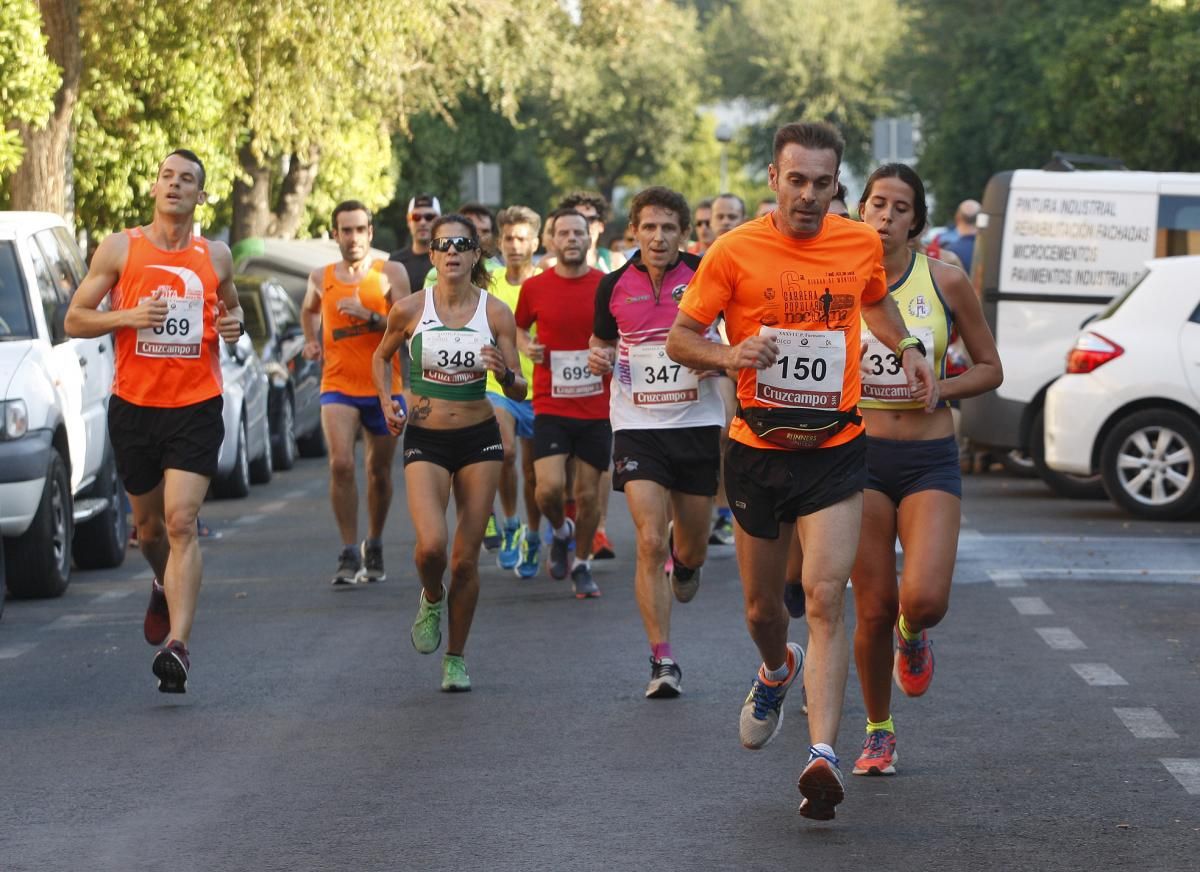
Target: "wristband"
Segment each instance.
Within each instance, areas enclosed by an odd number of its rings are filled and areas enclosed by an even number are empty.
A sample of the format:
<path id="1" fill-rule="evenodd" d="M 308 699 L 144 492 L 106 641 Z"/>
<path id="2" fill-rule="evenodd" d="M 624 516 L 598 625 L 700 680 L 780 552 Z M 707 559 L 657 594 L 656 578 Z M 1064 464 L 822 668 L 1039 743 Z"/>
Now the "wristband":
<path id="1" fill-rule="evenodd" d="M 927 351 L 921 339 L 915 336 L 910 335 L 902 339 L 895 348 L 895 356 L 899 359 L 902 357 L 904 352 L 910 348 L 915 348 L 923 357 L 927 355 Z"/>
<path id="2" fill-rule="evenodd" d="M 506 367 L 506 370 L 504 374 L 499 380 L 500 384 L 504 387 L 510 387 L 515 383 L 516 373 L 513 369 Z"/>
<path id="3" fill-rule="evenodd" d="M 371 312 L 368 320 L 371 327 L 378 326 L 381 320 L 379 313 L 375 312 Z"/>

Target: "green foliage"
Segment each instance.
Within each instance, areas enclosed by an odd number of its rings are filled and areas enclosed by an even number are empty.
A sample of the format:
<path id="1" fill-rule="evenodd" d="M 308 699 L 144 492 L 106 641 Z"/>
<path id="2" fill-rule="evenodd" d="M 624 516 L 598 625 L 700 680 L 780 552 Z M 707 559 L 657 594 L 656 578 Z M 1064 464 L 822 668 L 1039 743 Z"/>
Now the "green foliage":
<path id="1" fill-rule="evenodd" d="M 20 166 L 24 151 L 19 132 L 12 126 L 17 123 L 42 126 L 53 110 L 53 99 L 61 81 L 59 68 L 46 55 L 46 39 L 41 31 L 41 19 L 37 4 L 34 0 L 0 0 L 0 178 Z"/>
<path id="2" fill-rule="evenodd" d="M 321 165 L 316 184 L 306 203 L 306 218 L 303 225 L 311 236 L 330 230 L 330 216 L 337 203 L 345 199 L 359 199 L 374 211 L 391 202 L 395 189 L 395 171 L 387 130 L 377 121 L 364 119 L 346 125 L 339 129 L 337 138 L 330 141 L 322 152 Z"/>

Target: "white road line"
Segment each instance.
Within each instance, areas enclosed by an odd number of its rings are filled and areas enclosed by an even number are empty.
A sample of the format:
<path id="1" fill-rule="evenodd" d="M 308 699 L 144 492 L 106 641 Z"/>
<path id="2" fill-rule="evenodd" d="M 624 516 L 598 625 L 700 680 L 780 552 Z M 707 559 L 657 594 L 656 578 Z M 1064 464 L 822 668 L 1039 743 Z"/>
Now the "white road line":
<path id="1" fill-rule="evenodd" d="M 1026 568 L 1021 571 L 1028 575 L 1074 576 L 1085 577 L 1099 575 L 1164 576 L 1190 576 L 1200 579 L 1200 571 L 1194 570 L 1157 569 L 1137 568 L 1098 568 L 1074 569 L 1052 568 Z"/>
<path id="2" fill-rule="evenodd" d="M 1178 780 L 1188 794 L 1195 795 L 1200 795 L 1200 759 L 1172 758 L 1164 758 L 1160 761 L 1168 771 L 1172 775 Z"/>
<path id="3" fill-rule="evenodd" d="M 131 590 L 117 590 L 103 593 L 99 595 L 93 600 L 93 604 L 97 604 L 119 600 L 135 592 Z"/>
<path id="4" fill-rule="evenodd" d="M 276 500 L 264 504 L 259 507 L 260 511 L 264 513 L 270 513 L 278 511 L 287 507 L 287 502 L 284 500 Z"/>
<path id="5" fill-rule="evenodd" d="M 68 614 L 60 617 L 45 626 L 44 629 L 49 630 L 62 630 L 75 628 L 95 618 L 95 614 Z"/>
<path id="6" fill-rule="evenodd" d="M 998 533 L 988 533 L 985 539 L 991 543 L 1010 542 L 1081 543 L 1097 543 L 1112 545 L 1114 541 L 1114 536 L 1014 534 Z M 1120 536 L 1118 541 L 1123 545 L 1146 544 L 1196 544 L 1196 537 Z"/>
<path id="7" fill-rule="evenodd" d="M 1060 627 L 1058 628 L 1036 628 L 1036 632 L 1040 635 L 1049 647 L 1055 650 L 1081 650 L 1088 646 L 1068 628 Z"/>
<path id="8" fill-rule="evenodd" d="M 304 498 L 307 494 L 307 489 L 296 489 L 285 493 L 281 497 L 285 500 L 294 500 Z"/>
<path id="9" fill-rule="evenodd" d="M 132 576 L 134 580 L 146 580 L 154 578 L 155 574 L 153 568 L 148 568 Z"/>
<path id="10" fill-rule="evenodd" d="M 15 643 L 0 647 L 0 660 L 17 658 L 37 646 L 37 642 L 26 642 L 24 643 Z"/>
<path id="11" fill-rule="evenodd" d="M 1141 739 L 1173 739 L 1178 738 L 1178 734 L 1171 728 L 1154 708 L 1117 708 L 1112 710 L 1135 737 Z"/>
<path id="12" fill-rule="evenodd" d="M 1086 663 L 1082 664 L 1072 664 L 1071 668 L 1090 686 L 1127 686 L 1128 682 L 1107 664 L 1099 663 Z"/>
<path id="13" fill-rule="evenodd" d="M 1027 586 L 1020 572 L 1009 570 L 990 570 L 988 574 L 993 583 L 998 587 L 1011 588 Z"/>
<path id="14" fill-rule="evenodd" d="M 965 540 L 979 541 L 990 537 L 975 529 L 967 528 L 960 530 L 959 537 L 960 541 Z"/>
<path id="15" fill-rule="evenodd" d="M 1050 615 L 1054 613 L 1052 609 L 1039 597 L 1011 597 L 1010 602 L 1020 615 L 1031 616 Z"/>
<path id="16" fill-rule="evenodd" d="M 246 525 L 255 523 L 261 520 L 265 517 L 263 514 L 248 514 L 250 515 L 243 516 L 231 522 L 238 525 Z"/>

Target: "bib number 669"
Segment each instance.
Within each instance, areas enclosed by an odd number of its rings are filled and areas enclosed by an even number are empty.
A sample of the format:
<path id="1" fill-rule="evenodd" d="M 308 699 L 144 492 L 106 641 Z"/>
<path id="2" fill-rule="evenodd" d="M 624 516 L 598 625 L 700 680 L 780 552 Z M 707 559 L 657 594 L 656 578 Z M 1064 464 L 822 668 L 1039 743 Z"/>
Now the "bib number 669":
<path id="1" fill-rule="evenodd" d="M 184 336 L 188 335 L 190 329 L 190 325 L 187 318 L 167 318 L 163 324 L 153 328 L 153 332 L 157 335 L 178 336 Z"/>

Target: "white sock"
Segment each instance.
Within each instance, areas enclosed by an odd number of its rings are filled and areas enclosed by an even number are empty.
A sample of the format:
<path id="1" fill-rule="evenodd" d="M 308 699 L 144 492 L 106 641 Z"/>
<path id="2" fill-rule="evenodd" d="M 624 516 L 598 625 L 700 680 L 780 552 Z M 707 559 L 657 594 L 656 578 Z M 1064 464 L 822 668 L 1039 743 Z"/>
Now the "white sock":
<path id="1" fill-rule="evenodd" d="M 590 560 L 580 559 L 579 557 L 575 557 L 572 564 L 571 571 L 573 572 L 576 567 L 582 565 L 590 571 Z"/>
<path id="2" fill-rule="evenodd" d="M 770 670 L 763 666 L 763 672 L 766 678 L 772 682 L 780 682 L 786 680 L 790 673 L 786 657 L 783 665 L 774 670 Z"/>
<path id="3" fill-rule="evenodd" d="M 570 538 L 572 527 L 571 522 L 569 518 L 565 518 L 562 526 L 554 530 L 554 536 L 559 539 L 566 539 Z"/>

